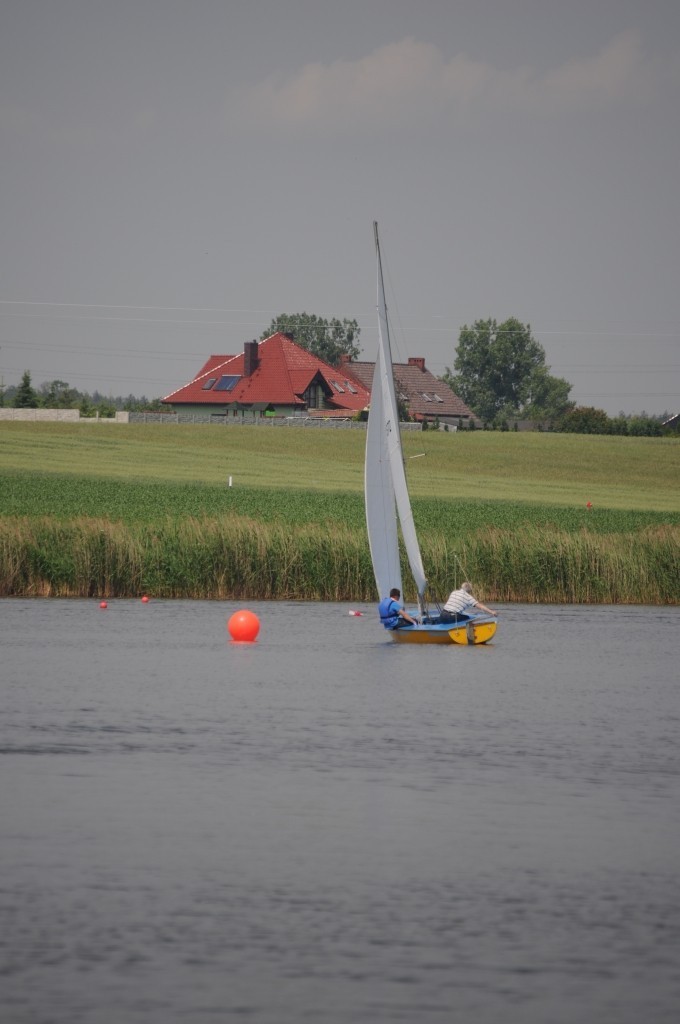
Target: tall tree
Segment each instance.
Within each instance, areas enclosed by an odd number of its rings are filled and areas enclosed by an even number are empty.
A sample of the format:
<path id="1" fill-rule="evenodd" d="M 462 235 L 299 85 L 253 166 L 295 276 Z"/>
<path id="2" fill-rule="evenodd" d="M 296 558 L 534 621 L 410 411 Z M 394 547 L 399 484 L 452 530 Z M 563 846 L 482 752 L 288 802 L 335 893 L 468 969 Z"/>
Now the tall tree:
<path id="1" fill-rule="evenodd" d="M 39 397 L 42 406 L 46 408 L 77 408 L 82 397 L 80 393 L 66 382 L 58 379 L 52 381 L 46 382 L 41 386 Z"/>
<path id="2" fill-rule="evenodd" d="M 357 342 L 361 331 L 356 320 L 331 318 L 330 320 L 304 312 L 300 314 L 281 314 L 272 321 L 269 328 L 262 334 L 261 340 L 277 332 L 281 332 L 292 337 L 297 344 L 331 365 L 336 365 L 344 353 L 355 359 L 361 353 Z"/>
<path id="3" fill-rule="evenodd" d="M 548 366 L 537 367 L 530 379 L 526 403 L 522 413 L 526 419 L 535 420 L 556 420 L 574 407 L 575 403 L 568 398 L 572 387 L 567 380 L 550 375 Z"/>
<path id="4" fill-rule="evenodd" d="M 29 371 L 25 371 L 15 394 L 13 404 L 15 408 L 37 408 L 39 404 L 38 396 L 31 383 L 31 376 Z"/>
<path id="5" fill-rule="evenodd" d="M 471 327 L 464 325 L 460 332 L 455 363 L 456 375 L 447 367 L 444 379 L 481 419 L 491 421 L 501 416 L 525 416 L 529 418 L 552 418 L 571 406 L 568 397 L 571 386 L 566 380 L 551 376 L 545 362 L 545 352 L 541 344 L 532 336 L 530 325 L 524 325 L 515 318 L 510 318 L 499 325 L 495 319 L 478 320 Z"/>

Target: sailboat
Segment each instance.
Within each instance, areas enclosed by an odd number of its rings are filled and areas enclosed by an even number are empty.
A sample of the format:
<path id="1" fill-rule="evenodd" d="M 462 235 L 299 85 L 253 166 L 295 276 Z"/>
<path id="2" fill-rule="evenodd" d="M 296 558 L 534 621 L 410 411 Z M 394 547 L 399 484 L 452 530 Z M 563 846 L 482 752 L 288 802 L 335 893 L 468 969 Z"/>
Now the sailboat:
<path id="1" fill-rule="evenodd" d="M 364 489 L 367 530 L 374 574 L 380 599 L 386 597 L 393 587 L 402 591 L 398 525 L 401 529 L 411 574 L 416 587 L 418 604 L 417 624 L 388 630 L 390 637 L 399 643 L 436 643 L 481 644 L 491 639 L 496 631 L 496 620 L 483 614 L 460 614 L 455 623 L 440 623 L 439 613 L 429 614 L 425 596 L 427 585 L 407 487 L 393 374 L 391 350 L 377 222 L 373 222 L 377 264 L 378 348 L 374 372 L 366 440 Z"/>

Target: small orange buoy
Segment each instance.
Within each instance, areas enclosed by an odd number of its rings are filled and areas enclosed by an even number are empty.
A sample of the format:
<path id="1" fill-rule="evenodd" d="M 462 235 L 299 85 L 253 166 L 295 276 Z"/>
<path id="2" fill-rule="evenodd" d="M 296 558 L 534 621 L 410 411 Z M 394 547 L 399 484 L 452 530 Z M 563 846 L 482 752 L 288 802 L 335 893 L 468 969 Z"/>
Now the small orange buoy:
<path id="1" fill-rule="evenodd" d="M 143 595 L 141 599 L 142 603 L 148 603 L 149 599 L 147 595 Z"/>
<path id="2" fill-rule="evenodd" d="M 589 500 L 586 504 L 586 508 L 590 510 L 591 508 L 592 510 L 592 505 L 590 501 Z"/>
<path id="3" fill-rule="evenodd" d="M 99 607 L 102 609 L 106 609 L 108 606 L 106 601 L 101 601 Z"/>
<path id="4" fill-rule="evenodd" d="M 241 642 L 254 642 L 260 630 L 260 623 L 258 618 L 255 614 L 248 610 L 242 610 L 234 613 L 228 621 L 227 625 L 230 634 L 233 640 Z"/>

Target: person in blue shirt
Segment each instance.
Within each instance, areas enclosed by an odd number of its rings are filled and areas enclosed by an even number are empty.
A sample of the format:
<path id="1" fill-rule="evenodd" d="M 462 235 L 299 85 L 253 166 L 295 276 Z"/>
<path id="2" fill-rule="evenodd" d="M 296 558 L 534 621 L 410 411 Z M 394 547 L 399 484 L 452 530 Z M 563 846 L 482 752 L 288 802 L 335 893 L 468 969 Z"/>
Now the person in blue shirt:
<path id="1" fill-rule="evenodd" d="M 389 597 L 383 599 L 380 603 L 378 607 L 380 619 L 385 628 L 390 629 L 398 629 L 410 624 L 417 625 L 416 620 L 411 617 L 403 608 L 400 603 L 401 594 L 399 588 L 392 588 Z"/>

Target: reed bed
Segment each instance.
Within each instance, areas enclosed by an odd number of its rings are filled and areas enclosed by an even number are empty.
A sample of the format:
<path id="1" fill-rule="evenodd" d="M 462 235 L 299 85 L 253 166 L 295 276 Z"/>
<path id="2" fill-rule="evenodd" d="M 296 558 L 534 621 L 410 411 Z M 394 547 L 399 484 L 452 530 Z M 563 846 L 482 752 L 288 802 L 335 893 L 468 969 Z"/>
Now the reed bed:
<path id="1" fill-rule="evenodd" d="M 448 581 L 460 582 L 466 577 L 472 580 L 483 600 L 500 602 L 641 604 L 660 605 L 680 603 L 680 527 L 672 525 L 647 527 L 633 532 L 604 535 L 584 529 L 578 532 L 569 532 L 528 525 L 512 531 L 491 528 L 468 538 L 460 549 L 451 548 L 440 538 L 423 551 L 431 587 L 435 593 L 447 594 Z"/>
<path id="2" fill-rule="evenodd" d="M 170 519 L 150 525 L 83 517 L 60 521 L 50 517 L 5 517 L 0 520 L 0 596 L 133 597 L 144 593 L 160 598 L 218 599 L 222 600 L 271 599 L 371 602 L 377 599 L 365 532 L 337 522 L 295 525 L 234 517 Z M 432 595 L 440 598 L 467 576 L 483 600 L 502 602 L 649 604 L 680 604 L 680 525 L 648 526 L 628 533 L 602 534 L 586 529 L 567 531 L 532 524 L 508 530 L 488 528 L 469 534 L 455 545 L 441 532 L 427 533 L 423 545 L 423 557 Z M 406 587 L 406 600 L 415 597 Z"/>
<path id="3" fill-rule="evenodd" d="M 370 557 L 364 537 L 335 523 L 332 528 L 307 524 L 295 529 L 281 523 L 265 524 L 248 519 L 200 520 L 169 520 L 150 526 L 84 518 L 60 522 L 49 517 L 31 518 L 0 519 L 0 596 L 131 597 L 146 593 L 160 598 L 243 599 L 280 599 L 338 601 L 372 598 L 373 581 Z"/>

